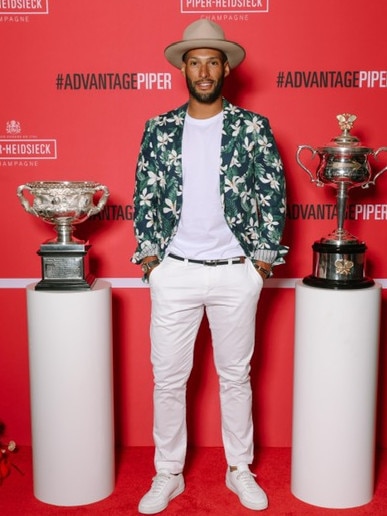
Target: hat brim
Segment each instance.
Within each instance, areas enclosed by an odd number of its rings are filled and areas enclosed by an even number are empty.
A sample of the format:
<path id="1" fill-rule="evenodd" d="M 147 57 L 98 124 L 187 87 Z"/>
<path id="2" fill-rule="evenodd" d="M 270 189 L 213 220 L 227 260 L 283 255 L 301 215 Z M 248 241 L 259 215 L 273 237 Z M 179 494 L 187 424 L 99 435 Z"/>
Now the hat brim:
<path id="1" fill-rule="evenodd" d="M 182 65 L 184 54 L 190 50 L 201 48 L 209 48 L 219 50 L 226 54 L 230 68 L 234 68 L 240 64 L 244 59 L 246 54 L 244 48 L 234 42 L 221 39 L 218 40 L 214 39 L 197 39 L 195 40 L 174 42 L 166 48 L 164 52 L 166 59 L 174 66 L 180 69 Z"/>

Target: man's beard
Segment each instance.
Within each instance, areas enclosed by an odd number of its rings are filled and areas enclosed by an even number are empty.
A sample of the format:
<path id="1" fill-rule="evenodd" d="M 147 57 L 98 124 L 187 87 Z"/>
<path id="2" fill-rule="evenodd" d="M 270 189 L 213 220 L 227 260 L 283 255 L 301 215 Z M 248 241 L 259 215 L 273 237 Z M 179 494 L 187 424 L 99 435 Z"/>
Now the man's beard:
<path id="1" fill-rule="evenodd" d="M 205 104 L 211 104 L 217 100 L 221 94 L 223 86 L 224 80 L 224 76 L 219 78 L 213 91 L 206 93 L 201 93 L 196 90 L 193 82 L 186 76 L 186 82 L 188 90 L 191 96 L 192 97 L 199 102 Z"/>

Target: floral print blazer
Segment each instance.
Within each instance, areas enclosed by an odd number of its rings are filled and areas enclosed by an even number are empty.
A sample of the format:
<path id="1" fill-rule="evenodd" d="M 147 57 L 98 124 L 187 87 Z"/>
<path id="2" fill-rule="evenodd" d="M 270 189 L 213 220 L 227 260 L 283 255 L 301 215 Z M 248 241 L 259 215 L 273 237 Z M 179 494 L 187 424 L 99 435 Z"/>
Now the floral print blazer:
<path id="1" fill-rule="evenodd" d="M 225 219 L 240 243 L 248 258 L 275 264 L 283 263 L 288 248 L 280 244 L 284 226 L 286 205 L 283 165 L 267 118 L 233 105 L 223 98 L 223 127 L 221 147 L 220 193 Z M 177 230 L 182 207 L 182 135 L 188 103 L 178 108 L 146 121 L 137 167 L 134 200 L 134 228 L 138 245 L 131 260 L 137 264 L 146 256 L 156 255 L 162 261 L 166 249 Z"/>

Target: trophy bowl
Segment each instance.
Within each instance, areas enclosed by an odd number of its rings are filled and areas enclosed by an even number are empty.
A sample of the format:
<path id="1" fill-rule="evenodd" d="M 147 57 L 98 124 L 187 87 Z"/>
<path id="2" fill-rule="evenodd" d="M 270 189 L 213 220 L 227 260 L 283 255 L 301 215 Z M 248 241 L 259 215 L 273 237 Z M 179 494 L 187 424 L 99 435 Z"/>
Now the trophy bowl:
<path id="1" fill-rule="evenodd" d="M 381 147 L 376 150 L 362 145 L 357 137 L 349 134 L 357 115 L 345 113 L 336 116 L 342 133 L 333 139 L 325 146 L 314 148 L 309 145 L 299 145 L 296 155 L 296 161 L 309 176 L 312 182 L 321 187 L 326 185 L 336 189 L 337 226 L 332 232 L 313 244 L 313 274 L 303 279 L 306 284 L 319 287 L 336 289 L 367 288 L 374 284 L 373 280 L 364 276 L 365 255 L 366 247 L 365 242 L 361 241 L 344 228 L 344 224 L 349 192 L 352 188 L 357 187 L 367 188 L 371 185 L 375 185 L 379 176 L 387 170 L 387 165 L 378 171 L 374 172 L 369 161 L 370 157 L 377 158 L 381 152 L 387 151 L 387 147 Z M 318 155 L 319 161 L 314 173 L 304 164 L 302 157 L 305 150 L 311 153 L 312 160 Z"/>
<path id="2" fill-rule="evenodd" d="M 47 243 L 60 244 L 67 244 L 73 242 L 81 242 L 73 237 L 73 225 L 81 223 L 91 216 L 100 212 L 105 205 L 109 196 L 109 191 L 107 187 L 96 182 L 88 181 L 36 181 L 20 185 L 17 189 L 17 195 L 22 205 L 27 212 L 40 218 L 46 222 L 54 225 L 57 233 L 57 238 L 48 241 Z M 32 206 L 29 199 L 25 196 L 25 192 L 29 192 L 33 196 Z M 102 194 L 97 202 L 95 203 L 96 194 L 102 191 Z"/>
<path id="3" fill-rule="evenodd" d="M 101 211 L 105 205 L 109 196 L 109 191 L 107 187 L 99 183 L 88 181 L 37 181 L 20 185 L 17 189 L 17 195 L 22 205 L 27 212 L 40 218 L 46 222 L 54 225 L 57 234 L 56 238 L 48 240 L 41 245 L 38 254 L 41 258 L 42 279 L 34 288 L 38 290 L 90 290 L 95 282 L 95 277 L 89 270 L 89 259 L 88 252 L 91 246 L 88 242 L 73 237 L 74 225 L 81 223 L 91 216 Z"/>

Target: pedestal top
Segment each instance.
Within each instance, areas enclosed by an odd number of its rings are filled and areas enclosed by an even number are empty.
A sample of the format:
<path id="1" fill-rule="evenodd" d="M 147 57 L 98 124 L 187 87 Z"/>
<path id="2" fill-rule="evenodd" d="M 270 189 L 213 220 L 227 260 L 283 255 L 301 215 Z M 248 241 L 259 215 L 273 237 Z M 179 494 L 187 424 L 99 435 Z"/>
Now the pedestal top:
<path id="1" fill-rule="evenodd" d="M 35 290 L 35 286 L 37 285 L 37 282 L 32 283 L 27 285 L 27 290 L 35 292 L 40 295 L 54 295 L 52 294 L 59 295 L 57 294 L 64 295 L 71 295 L 69 294 L 78 295 L 87 295 L 94 292 L 105 289 L 111 289 L 111 283 L 105 280 L 97 279 L 90 290 Z"/>

